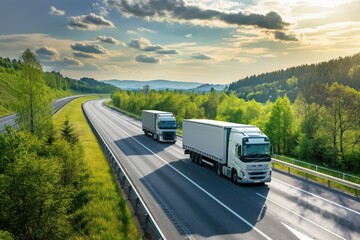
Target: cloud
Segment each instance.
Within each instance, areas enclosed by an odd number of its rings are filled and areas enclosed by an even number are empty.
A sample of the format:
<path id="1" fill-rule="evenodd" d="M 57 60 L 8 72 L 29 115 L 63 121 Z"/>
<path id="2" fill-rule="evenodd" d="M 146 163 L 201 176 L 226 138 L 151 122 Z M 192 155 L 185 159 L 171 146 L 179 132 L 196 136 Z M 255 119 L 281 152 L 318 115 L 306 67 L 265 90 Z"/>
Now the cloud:
<path id="1" fill-rule="evenodd" d="M 83 63 L 77 59 L 71 57 L 65 56 L 62 61 L 62 65 L 65 66 L 83 66 Z"/>
<path id="2" fill-rule="evenodd" d="M 59 59 L 60 58 L 60 54 L 57 49 L 45 46 L 44 47 L 36 48 L 35 52 L 39 59 L 45 60 L 49 60 L 54 61 Z"/>
<path id="3" fill-rule="evenodd" d="M 92 59 L 97 58 L 97 56 L 89 53 L 81 52 L 74 52 L 73 55 L 74 57 L 79 58 L 83 58 Z"/>
<path id="4" fill-rule="evenodd" d="M 150 45 L 152 46 L 148 46 L 140 50 L 147 51 L 157 51 L 163 49 L 160 45 Z"/>
<path id="5" fill-rule="evenodd" d="M 81 52 L 97 54 L 107 54 L 108 52 L 104 47 L 98 44 L 84 43 L 74 43 L 76 44 L 72 44 L 71 47 L 73 50 Z"/>
<path id="6" fill-rule="evenodd" d="M 159 45 L 153 45 L 150 40 L 149 40 L 145 38 L 140 38 L 138 39 L 131 39 L 130 43 L 128 45 L 129 47 L 137 49 L 144 51 L 157 51 L 163 49 L 163 47 Z"/>
<path id="7" fill-rule="evenodd" d="M 136 29 L 138 30 L 137 31 L 141 33 L 147 32 L 150 33 L 154 33 L 156 32 L 152 30 L 147 28 L 141 27 Z"/>
<path id="8" fill-rule="evenodd" d="M 119 44 L 120 42 L 114 38 L 113 37 L 105 36 L 99 36 L 98 35 L 97 40 L 100 40 L 102 42 L 112 44 Z"/>
<path id="9" fill-rule="evenodd" d="M 65 15 L 65 11 L 57 9 L 53 6 L 51 6 L 50 9 L 49 14 L 58 16 L 62 16 Z"/>
<path id="10" fill-rule="evenodd" d="M 158 50 L 157 53 L 160 54 L 175 55 L 179 53 L 175 50 L 167 49 L 161 49 L 163 50 Z"/>
<path id="11" fill-rule="evenodd" d="M 287 35 L 286 33 L 279 31 L 275 31 L 274 34 L 275 39 L 285 41 L 297 41 L 299 40 L 295 37 L 297 36 L 291 35 Z"/>
<path id="12" fill-rule="evenodd" d="M 196 52 L 198 53 L 193 53 L 192 52 L 191 57 L 195 59 L 206 60 L 212 59 L 211 57 L 203 53 L 202 53 Z"/>
<path id="13" fill-rule="evenodd" d="M 129 34 L 138 35 L 136 34 L 147 33 L 155 33 L 155 31 L 153 31 L 153 30 L 142 27 L 139 28 L 135 29 L 137 30 L 128 30 L 127 33 Z"/>
<path id="14" fill-rule="evenodd" d="M 123 0 L 119 1 L 111 0 L 106 0 L 105 2 L 108 6 L 116 9 L 124 15 L 129 16 L 136 16 L 152 20 L 169 21 L 186 21 L 197 20 L 220 21 L 226 24 L 244 26 L 253 26 L 261 28 L 278 30 L 283 29 L 290 24 L 283 21 L 281 16 L 276 12 L 272 11 L 264 15 L 265 14 L 252 13 L 248 14 L 241 12 L 234 13 L 222 12 L 218 10 L 204 9 L 197 6 L 186 4 L 186 1 L 182 0 L 166 0 L 162 1 L 156 0 Z"/>
<path id="15" fill-rule="evenodd" d="M 90 15 L 85 15 L 69 17 L 68 20 L 68 27 L 71 29 L 90 30 L 94 30 L 100 28 L 108 27 L 109 28 L 115 27 L 113 23 L 102 16 L 99 16 L 93 13 L 88 14 Z"/>
<path id="16" fill-rule="evenodd" d="M 154 56 L 150 56 L 143 54 L 140 55 L 136 56 L 135 59 L 137 62 L 148 63 L 159 63 L 160 60 L 158 60 L 160 59 Z"/>
<path id="17" fill-rule="evenodd" d="M 188 34 L 186 34 L 185 37 L 190 38 L 192 37 L 192 34 L 190 33 Z"/>

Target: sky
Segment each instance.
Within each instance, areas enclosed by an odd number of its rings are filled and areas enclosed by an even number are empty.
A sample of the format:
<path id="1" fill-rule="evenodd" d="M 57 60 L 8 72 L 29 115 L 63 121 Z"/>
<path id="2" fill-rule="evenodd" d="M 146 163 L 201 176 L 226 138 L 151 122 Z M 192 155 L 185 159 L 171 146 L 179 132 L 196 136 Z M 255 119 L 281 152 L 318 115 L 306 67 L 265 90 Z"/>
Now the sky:
<path id="1" fill-rule="evenodd" d="M 90 77 L 100 80 L 148 80 L 161 79 L 219 84 L 228 84 L 250 75 L 259 74 L 305 64 L 317 63 L 342 56 L 348 56 L 359 52 L 360 36 L 360 0 L 176 0 L 0 0 L 0 56 L 18 60 L 27 47 L 34 52 L 45 71 L 57 71 L 70 78 Z"/>

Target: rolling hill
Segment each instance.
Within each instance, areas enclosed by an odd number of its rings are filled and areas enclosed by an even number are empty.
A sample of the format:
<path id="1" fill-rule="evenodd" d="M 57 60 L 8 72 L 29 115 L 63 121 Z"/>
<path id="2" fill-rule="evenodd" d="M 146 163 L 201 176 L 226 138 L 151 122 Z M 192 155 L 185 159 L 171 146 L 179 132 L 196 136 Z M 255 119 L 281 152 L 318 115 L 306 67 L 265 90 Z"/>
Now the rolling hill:
<path id="1" fill-rule="evenodd" d="M 149 85 L 151 89 L 158 90 L 163 90 L 167 89 L 172 90 L 178 89 L 176 90 L 187 90 L 195 88 L 201 85 L 202 85 L 202 83 L 196 82 L 185 82 L 166 80 L 151 80 L 147 81 L 127 80 L 105 80 L 101 82 L 103 82 L 114 85 L 124 90 L 136 90 L 143 89 L 144 85 Z"/>
<path id="2" fill-rule="evenodd" d="M 234 92 L 239 97 L 249 100 L 254 99 L 259 102 L 274 101 L 280 96 L 281 97 L 286 94 L 293 103 L 299 93 L 303 93 L 306 99 L 312 101 L 316 101 L 316 97 L 321 95 L 321 93 L 325 85 L 337 82 L 343 85 L 351 87 L 358 90 L 360 89 L 360 52 L 351 56 L 345 57 L 341 57 L 324 62 L 308 65 L 303 65 L 289 68 L 285 70 L 281 70 L 247 77 L 234 82 L 229 85 L 228 92 Z"/>

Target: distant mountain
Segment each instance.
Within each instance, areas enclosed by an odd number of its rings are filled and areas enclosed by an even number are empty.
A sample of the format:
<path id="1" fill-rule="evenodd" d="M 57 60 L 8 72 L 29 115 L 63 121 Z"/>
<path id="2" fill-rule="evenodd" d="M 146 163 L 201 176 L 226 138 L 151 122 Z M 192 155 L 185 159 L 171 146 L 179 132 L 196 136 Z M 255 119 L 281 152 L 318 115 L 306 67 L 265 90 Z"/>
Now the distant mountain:
<path id="1" fill-rule="evenodd" d="M 212 88 L 217 91 L 221 91 L 225 90 L 225 88 L 229 85 L 225 84 L 204 84 L 202 85 L 201 85 L 193 89 L 192 90 L 196 92 L 210 92 Z"/>
<path id="2" fill-rule="evenodd" d="M 360 53 L 346 57 L 341 57 L 328 61 L 315 64 L 292 67 L 285 70 L 281 70 L 247 77 L 234 82 L 229 85 L 228 92 L 234 92 L 239 97 L 249 100 L 254 99 L 259 102 L 274 101 L 280 96 L 281 97 L 286 94 L 292 102 L 293 102 L 301 91 L 308 101 L 319 101 L 319 99 L 326 83 L 330 85 L 335 82 L 359 90 L 360 88 Z"/>
<path id="3" fill-rule="evenodd" d="M 178 81 L 162 80 L 136 81 L 138 80 L 105 80 L 101 82 L 104 82 L 116 86 L 124 90 L 135 90 L 142 89 L 145 85 L 149 85 L 151 89 L 158 90 L 163 90 L 168 89 L 173 90 L 177 89 L 178 90 L 187 90 L 196 88 L 201 85 L 202 85 L 202 83 L 196 82 L 182 82 Z"/>

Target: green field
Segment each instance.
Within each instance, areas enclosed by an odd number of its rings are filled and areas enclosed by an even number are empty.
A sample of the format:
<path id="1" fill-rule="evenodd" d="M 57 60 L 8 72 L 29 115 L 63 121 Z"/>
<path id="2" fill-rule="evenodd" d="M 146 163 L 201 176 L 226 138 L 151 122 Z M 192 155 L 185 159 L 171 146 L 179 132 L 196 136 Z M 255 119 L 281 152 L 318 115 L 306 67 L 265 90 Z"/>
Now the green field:
<path id="1" fill-rule="evenodd" d="M 74 127 L 85 150 L 85 162 L 90 172 L 91 176 L 86 189 L 90 194 L 91 200 L 76 213 L 75 216 L 80 221 L 76 224 L 81 226 L 80 231 L 72 238 L 77 239 L 140 239 L 141 237 L 130 212 L 123 197 L 121 196 L 120 191 L 112 171 L 98 142 L 86 120 L 81 108 L 82 103 L 88 100 L 98 98 L 95 96 L 90 96 L 77 99 L 68 104 L 53 117 L 54 123 L 57 129 L 61 127 L 67 116 Z"/>

